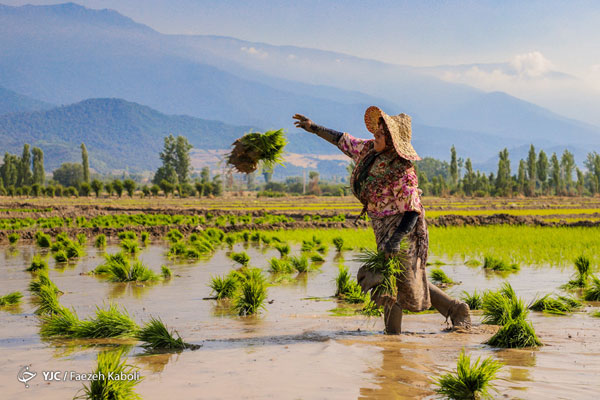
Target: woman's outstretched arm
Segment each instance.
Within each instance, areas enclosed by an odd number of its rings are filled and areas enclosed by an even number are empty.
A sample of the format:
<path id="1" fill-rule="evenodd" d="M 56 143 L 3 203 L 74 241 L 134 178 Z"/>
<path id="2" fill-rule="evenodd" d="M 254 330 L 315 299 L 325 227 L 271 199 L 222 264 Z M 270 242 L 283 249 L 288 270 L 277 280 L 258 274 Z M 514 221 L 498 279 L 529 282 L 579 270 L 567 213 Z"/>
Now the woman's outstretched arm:
<path id="1" fill-rule="evenodd" d="M 333 144 L 337 146 L 339 141 L 343 134 L 342 133 L 316 124 L 312 121 L 306 117 L 300 114 L 296 114 L 292 117 L 298 121 L 294 121 L 295 126 L 303 129 L 307 131 L 315 134 Z"/>

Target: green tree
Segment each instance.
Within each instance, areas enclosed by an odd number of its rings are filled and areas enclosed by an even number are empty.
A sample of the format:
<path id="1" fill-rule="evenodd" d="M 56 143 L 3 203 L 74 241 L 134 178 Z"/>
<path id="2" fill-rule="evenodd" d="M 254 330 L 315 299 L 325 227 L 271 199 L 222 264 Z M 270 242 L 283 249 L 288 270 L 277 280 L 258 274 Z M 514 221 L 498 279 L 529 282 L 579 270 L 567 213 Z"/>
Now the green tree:
<path id="1" fill-rule="evenodd" d="M 587 157 L 584 164 L 588 170 L 589 177 L 590 191 L 593 194 L 597 193 L 600 186 L 600 156 L 597 152 L 587 153 Z"/>
<path id="2" fill-rule="evenodd" d="M 189 178 L 190 168 L 190 159 L 189 152 L 192 147 L 184 136 L 176 136 L 170 135 L 164 138 L 164 142 L 163 151 L 159 154 L 163 164 L 157 171 L 153 179 L 153 183 L 158 184 L 163 180 L 166 180 L 174 185 L 187 182 Z"/>
<path id="3" fill-rule="evenodd" d="M 31 162 L 30 148 L 29 144 L 24 144 L 22 155 L 19 161 L 18 175 L 17 182 L 17 186 L 21 187 L 27 185 L 31 185 L 32 181 Z"/>
<path id="4" fill-rule="evenodd" d="M 83 180 L 83 169 L 81 164 L 69 163 L 63 163 L 60 167 L 53 171 L 53 179 L 58 182 L 62 185 L 66 187 L 73 186 L 79 186 Z"/>
<path id="5" fill-rule="evenodd" d="M 553 153 L 550 161 L 551 169 L 551 178 L 550 185 L 554 190 L 554 194 L 558 195 L 562 194 L 562 189 L 561 191 L 563 185 L 561 177 L 561 173 L 560 164 L 556 153 Z"/>
<path id="6" fill-rule="evenodd" d="M 465 165 L 465 174 L 463 180 L 463 189 L 466 195 L 472 195 L 475 190 L 476 183 L 477 177 L 473 170 L 472 165 L 470 158 L 467 158 Z"/>
<path id="7" fill-rule="evenodd" d="M 527 189 L 527 195 L 532 196 L 536 195 L 535 194 L 537 177 L 536 172 L 536 153 L 533 145 L 531 143 L 529 153 L 527 159 L 527 176 L 528 182 Z"/>
<path id="8" fill-rule="evenodd" d="M 18 174 L 19 158 L 14 155 L 9 153 L 5 153 L 3 161 L 3 164 L 0 168 L 0 174 L 3 180 L 5 188 L 7 189 L 11 186 L 16 186 L 18 178 Z"/>
<path id="9" fill-rule="evenodd" d="M 191 169 L 190 157 L 189 152 L 193 147 L 188 141 L 186 137 L 182 136 L 177 136 L 176 141 L 176 158 L 177 156 L 175 167 L 178 177 L 179 183 L 187 183 L 189 178 L 190 169 Z"/>
<path id="10" fill-rule="evenodd" d="M 498 170 L 496 178 L 496 192 L 501 196 L 507 196 L 511 190 L 511 182 L 510 167 L 509 152 L 506 148 L 499 152 Z"/>
<path id="11" fill-rule="evenodd" d="M 102 182 L 97 179 L 93 179 L 91 183 L 91 188 L 94 192 L 96 195 L 96 197 L 99 197 L 102 190 L 103 186 Z"/>
<path id="12" fill-rule="evenodd" d="M 450 174 L 453 187 L 456 187 L 458 183 L 458 166 L 456 150 L 454 145 L 452 145 L 451 150 Z"/>
<path id="13" fill-rule="evenodd" d="M 166 198 L 169 194 L 174 192 L 175 188 L 175 185 L 165 179 L 163 179 L 159 184 L 160 187 L 163 192 L 164 192 Z"/>
<path id="14" fill-rule="evenodd" d="M 568 193 L 572 192 L 573 186 L 573 173 L 575 168 L 575 164 L 574 155 L 565 148 L 560 160 L 562 180 L 564 185 L 563 189 Z"/>
<path id="15" fill-rule="evenodd" d="M 32 150 L 33 156 L 33 182 L 43 186 L 45 182 L 44 158 L 43 151 L 39 148 L 35 146 Z"/>
<path id="16" fill-rule="evenodd" d="M 517 186 L 518 192 L 519 194 L 523 194 L 525 191 L 527 181 L 526 176 L 526 171 L 527 169 L 525 161 L 521 159 L 519 163 L 517 182 Z"/>
<path id="17" fill-rule="evenodd" d="M 585 177 L 583 172 L 578 168 L 576 168 L 577 183 L 576 186 L 577 192 L 579 196 L 582 196 L 583 194 L 585 183 Z"/>
<path id="18" fill-rule="evenodd" d="M 542 186 L 542 191 L 545 193 L 547 190 L 547 184 L 548 170 L 549 166 L 548 159 L 546 153 L 542 150 L 540 150 L 538 157 L 536 168 L 537 172 L 537 176 Z"/>
<path id="19" fill-rule="evenodd" d="M 86 147 L 84 143 L 81 143 L 82 164 L 83 174 L 83 181 L 87 183 L 89 183 L 89 166 L 88 153 Z"/>
<path id="20" fill-rule="evenodd" d="M 82 182 L 79 187 L 79 194 L 82 196 L 89 196 L 90 192 L 91 192 L 91 188 L 90 184 L 86 182 Z"/>
<path id="21" fill-rule="evenodd" d="M 112 196 L 113 192 L 114 192 L 114 188 L 112 182 L 107 182 L 104 184 L 104 188 L 107 193 L 109 197 Z"/>
<path id="22" fill-rule="evenodd" d="M 130 179 L 126 179 L 123 183 L 123 185 L 125 189 L 130 197 L 133 197 L 134 192 L 136 188 L 136 182 Z"/>
<path id="23" fill-rule="evenodd" d="M 118 196 L 120 198 L 122 195 L 124 187 L 122 182 L 118 179 L 114 179 L 112 183 L 112 186 L 114 190 Z"/>

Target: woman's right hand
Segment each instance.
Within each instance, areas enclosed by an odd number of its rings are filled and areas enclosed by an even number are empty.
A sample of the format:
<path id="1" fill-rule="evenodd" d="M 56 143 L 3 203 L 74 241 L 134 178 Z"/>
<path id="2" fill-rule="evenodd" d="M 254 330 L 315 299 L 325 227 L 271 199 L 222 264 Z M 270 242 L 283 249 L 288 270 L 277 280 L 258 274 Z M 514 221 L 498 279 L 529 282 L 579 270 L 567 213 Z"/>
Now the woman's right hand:
<path id="1" fill-rule="evenodd" d="M 294 121 L 295 126 L 299 128 L 301 128 L 309 132 L 314 133 L 312 129 L 313 122 L 308 118 L 300 114 L 295 114 L 292 118 L 297 120 L 298 121 Z"/>

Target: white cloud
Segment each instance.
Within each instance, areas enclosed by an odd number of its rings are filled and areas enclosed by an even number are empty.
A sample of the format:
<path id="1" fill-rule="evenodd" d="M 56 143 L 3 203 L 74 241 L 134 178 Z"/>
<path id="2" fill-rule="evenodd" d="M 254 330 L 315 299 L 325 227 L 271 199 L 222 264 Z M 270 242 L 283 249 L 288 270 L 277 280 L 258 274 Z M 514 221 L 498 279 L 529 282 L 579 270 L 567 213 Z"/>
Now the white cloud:
<path id="1" fill-rule="evenodd" d="M 268 57 L 268 53 L 266 51 L 252 47 L 241 47 L 241 51 L 253 56 L 260 58 L 264 58 Z"/>
<path id="2" fill-rule="evenodd" d="M 510 65 L 514 68 L 518 75 L 522 77 L 535 78 L 541 77 L 550 72 L 553 67 L 552 63 L 544 57 L 544 55 L 538 51 L 535 51 L 524 54 L 517 55 L 510 61 Z"/>
<path id="3" fill-rule="evenodd" d="M 287 57 L 288 60 L 293 60 L 297 59 L 297 56 L 293 54 L 289 54 Z"/>

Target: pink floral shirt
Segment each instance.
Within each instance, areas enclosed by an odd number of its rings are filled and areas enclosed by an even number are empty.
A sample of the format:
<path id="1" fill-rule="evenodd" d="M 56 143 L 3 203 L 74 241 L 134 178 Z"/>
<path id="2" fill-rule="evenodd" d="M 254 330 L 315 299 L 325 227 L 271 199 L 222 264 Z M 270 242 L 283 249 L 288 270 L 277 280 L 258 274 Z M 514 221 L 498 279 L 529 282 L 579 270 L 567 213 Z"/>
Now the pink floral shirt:
<path id="1" fill-rule="evenodd" d="M 362 190 L 354 195 L 367 207 L 368 216 L 372 218 L 380 218 L 409 211 L 414 211 L 421 214 L 423 208 L 420 198 L 422 192 L 418 187 L 418 179 L 411 162 L 400 157 L 394 152 L 379 154 L 370 168 L 367 176 L 362 184 Z M 351 176 L 350 185 L 354 193 L 354 184 L 361 169 L 361 164 L 367 156 L 376 152 L 373 148 L 374 143 L 373 139 L 368 140 L 356 138 L 345 132 L 337 144 L 341 151 L 353 159 L 356 164 Z"/>

